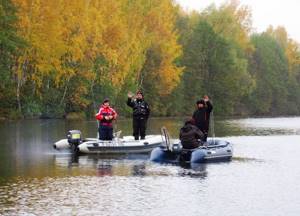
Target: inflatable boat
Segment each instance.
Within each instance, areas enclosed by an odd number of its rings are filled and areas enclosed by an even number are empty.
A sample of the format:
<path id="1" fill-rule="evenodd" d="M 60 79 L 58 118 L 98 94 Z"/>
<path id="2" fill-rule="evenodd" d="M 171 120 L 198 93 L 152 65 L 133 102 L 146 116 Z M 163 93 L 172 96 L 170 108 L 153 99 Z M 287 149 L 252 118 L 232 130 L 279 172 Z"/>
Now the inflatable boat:
<path id="1" fill-rule="evenodd" d="M 183 149 L 181 144 L 179 140 L 173 141 L 175 143 L 168 143 L 170 144 L 160 146 L 153 149 L 151 153 L 150 160 L 154 162 L 165 163 L 178 163 L 182 162 L 189 163 L 200 163 L 214 161 L 228 161 L 232 159 L 233 149 L 232 144 L 226 141 L 222 140 L 210 139 L 202 145 L 197 148 L 193 149 Z"/>
<path id="2" fill-rule="evenodd" d="M 163 140 L 161 135 L 150 135 L 146 136 L 144 140 L 135 140 L 133 136 L 126 136 L 119 138 L 121 132 L 117 132 L 112 140 L 108 141 L 104 140 L 100 140 L 96 138 L 82 138 L 81 132 L 78 130 L 70 130 L 67 135 L 67 139 L 63 139 L 58 141 L 54 143 L 53 147 L 58 150 L 66 149 L 70 149 L 72 153 L 97 154 L 120 154 L 143 153 L 150 153 L 154 148 L 162 145 Z"/>

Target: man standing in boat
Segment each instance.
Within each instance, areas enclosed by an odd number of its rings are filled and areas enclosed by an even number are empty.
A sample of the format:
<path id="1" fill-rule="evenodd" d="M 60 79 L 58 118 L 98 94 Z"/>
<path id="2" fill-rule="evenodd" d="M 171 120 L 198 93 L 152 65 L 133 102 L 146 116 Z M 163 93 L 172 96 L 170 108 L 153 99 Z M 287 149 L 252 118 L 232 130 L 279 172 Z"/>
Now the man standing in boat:
<path id="1" fill-rule="evenodd" d="M 148 104 L 144 99 L 144 98 L 143 94 L 141 90 L 138 90 L 135 97 L 131 92 L 128 93 L 128 97 L 127 104 L 129 106 L 133 109 L 133 135 L 135 139 L 136 140 L 143 139 L 145 139 L 147 121 L 150 113 L 150 109 Z"/>
<path id="2" fill-rule="evenodd" d="M 110 107 L 109 100 L 107 97 L 103 102 L 100 108 L 98 113 L 96 115 L 96 119 L 100 122 L 98 130 L 100 136 L 100 140 L 112 140 L 113 138 L 113 123 L 111 122 L 117 118 L 117 114 L 115 110 L 114 109 Z"/>
<path id="3" fill-rule="evenodd" d="M 209 126 L 210 114 L 213 108 L 208 96 L 206 95 L 202 98 L 204 99 L 199 100 L 196 102 L 197 106 L 197 110 L 193 113 L 193 118 L 195 121 L 196 126 L 201 130 L 204 135 L 204 141 L 207 141 L 208 132 L 209 130 Z"/>

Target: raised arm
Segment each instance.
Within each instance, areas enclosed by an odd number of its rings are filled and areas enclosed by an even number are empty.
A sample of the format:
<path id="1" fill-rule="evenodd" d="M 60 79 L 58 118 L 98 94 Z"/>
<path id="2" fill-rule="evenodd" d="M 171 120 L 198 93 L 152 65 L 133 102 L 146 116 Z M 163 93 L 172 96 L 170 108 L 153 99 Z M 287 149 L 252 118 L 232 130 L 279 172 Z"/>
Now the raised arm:
<path id="1" fill-rule="evenodd" d="M 210 101 L 209 100 L 206 102 L 207 110 L 209 113 L 213 110 L 213 107 Z"/>
<path id="2" fill-rule="evenodd" d="M 127 103 L 128 106 L 133 108 L 134 104 L 132 98 L 129 98 L 128 96 Z"/>
<path id="3" fill-rule="evenodd" d="M 213 107 L 210 101 L 208 96 L 206 95 L 204 95 L 203 99 L 205 103 L 206 111 L 210 113 L 212 111 Z"/>
<path id="4" fill-rule="evenodd" d="M 134 95 L 129 91 L 127 95 L 128 97 L 127 101 L 127 105 L 133 108 L 134 106 L 134 102 L 133 101 Z"/>

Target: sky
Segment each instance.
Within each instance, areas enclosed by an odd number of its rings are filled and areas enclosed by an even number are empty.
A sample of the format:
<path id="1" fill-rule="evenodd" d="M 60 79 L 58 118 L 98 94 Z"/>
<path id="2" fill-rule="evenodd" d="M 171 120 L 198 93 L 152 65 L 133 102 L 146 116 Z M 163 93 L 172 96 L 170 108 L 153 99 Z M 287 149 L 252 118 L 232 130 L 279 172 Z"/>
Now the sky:
<path id="1" fill-rule="evenodd" d="M 295 40 L 300 43 L 300 6 L 300 0 L 240 0 L 240 5 L 247 5 L 251 8 L 252 14 L 252 26 L 255 32 L 260 32 L 265 31 L 270 24 L 274 27 L 280 26 L 284 26 L 290 38 Z M 174 0 L 181 5 L 183 9 L 190 10 L 196 10 L 200 11 L 204 9 L 208 6 L 213 3 L 217 6 L 227 1 L 225 0 Z"/>

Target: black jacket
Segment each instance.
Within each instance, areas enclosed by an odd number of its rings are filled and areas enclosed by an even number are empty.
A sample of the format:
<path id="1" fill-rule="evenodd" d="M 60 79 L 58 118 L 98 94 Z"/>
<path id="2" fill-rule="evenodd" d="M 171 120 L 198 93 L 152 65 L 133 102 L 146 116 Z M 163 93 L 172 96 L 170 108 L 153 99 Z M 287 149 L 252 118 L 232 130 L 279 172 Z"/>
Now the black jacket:
<path id="1" fill-rule="evenodd" d="M 150 109 L 148 104 L 142 99 L 134 99 L 128 98 L 127 103 L 127 105 L 131 107 L 133 110 L 133 117 L 136 118 L 143 118 L 148 119 L 148 118 L 150 114 Z"/>
<path id="2" fill-rule="evenodd" d="M 207 131 L 209 130 L 209 126 L 210 114 L 213 108 L 212 103 L 211 105 L 210 101 L 207 101 L 204 106 L 203 108 L 198 108 L 193 114 L 193 118 L 195 121 L 195 125 L 202 131 L 208 132 Z"/>
<path id="3" fill-rule="evenodd" d="M 190 123 L 186 124 L 180 129 L 179 139 L 180 138 L 183 148 L 187 149 L 191 149 L 196 148 L 198 147 L 200 143 L 198 140 L 204 138 L 204 134 L 194 125 Z"/>

